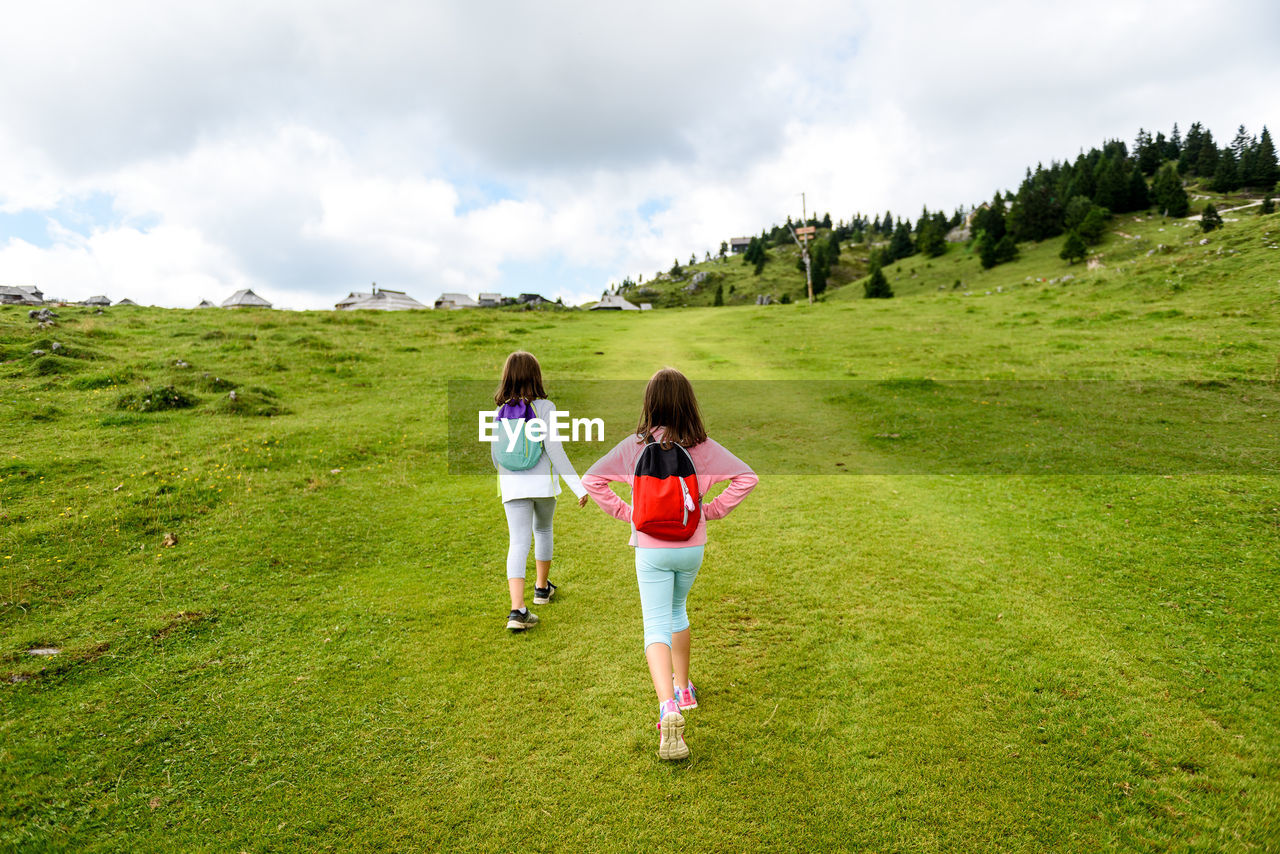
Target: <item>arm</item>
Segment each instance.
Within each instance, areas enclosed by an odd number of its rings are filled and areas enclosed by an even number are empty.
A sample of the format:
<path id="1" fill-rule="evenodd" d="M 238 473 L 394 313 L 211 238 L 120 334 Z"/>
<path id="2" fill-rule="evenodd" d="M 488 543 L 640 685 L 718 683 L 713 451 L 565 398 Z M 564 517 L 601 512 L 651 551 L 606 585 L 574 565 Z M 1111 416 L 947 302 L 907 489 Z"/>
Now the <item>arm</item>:
<path id="1" fill-rule="evenodd" d="M 543 443 L 545 451 L 549 459 L 554 474 L 561 476 L 570 489 L 578 498 L 582 498 L 586 493 L 576 471 L 564 450 L 562 443 L 556 440 L 552 436 L 548 436 Z M 538 415 L 549 425 L 555 412 L 555 406 L 549 400 L 544 403 L 545 410 Z"/>
<path id="2" fill-rule="evenodd" d="M 703 506 L 704 519 L 711 520 L 722 519 L 754 489 L 758 482 L 758 477 L 747 465 L 713 440 L 706 440 L 712 443 L 710 460 L 706 470 L 713 472 L 713 483 L 729 479 L 730 485 L 713 500 Z"/>
<path id="3" fill-rule="evenodd" d="M 582 484 L 586 491 L 601 508 L 612 516 L 624 521 L 630 522 L 632 518 L 632 508 L 612 491 L 608 485 L 612 482 L 620 482 L 629 483 L 633 473 L 627 462 L 627 444 L 634 444 L 634 437 L 628 437 L 595 463 L 582 478 Z"/>

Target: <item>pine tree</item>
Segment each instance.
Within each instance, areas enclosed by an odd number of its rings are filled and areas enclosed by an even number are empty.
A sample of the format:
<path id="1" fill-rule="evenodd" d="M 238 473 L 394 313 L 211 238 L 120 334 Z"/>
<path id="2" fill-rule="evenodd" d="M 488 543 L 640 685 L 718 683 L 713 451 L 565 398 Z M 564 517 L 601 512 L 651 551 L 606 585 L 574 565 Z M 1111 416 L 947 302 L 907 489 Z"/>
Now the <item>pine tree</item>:
<path id="1" fill-rule="evenodd" d="M 825 246 L 819 246 L 811 259 L 810 279 L 815 297 L 825 291 L 830 271 L 829 257 Z"/>
<path id="2" fill-rule="evenodd" d="M 1127 193 L 1127 182 L 1123 167 L 1123 160 L 1119 157 L 1112 157 L 1100 162 L 1097 174 L 1097 188 L 1093 197 L 1095 203 L 1114 211 L 1124 212 Z"/>
<path id="3" fill-rule="evenodd" d="M 718 282 L 713 302 L 713 306 L 724 306 L 723 288 L 723 284 Z"/>
<path id="4" fill-rule="evenodd" d="M 1127 192 L 1127 200 L 1126 210 L 1131 211 L 1146 210 L 1150 205 L 1150 199 L 1146 182 L 1141 168 L 1135 164 L 1129 177 Z"/>
<path id="5" fill-rule="evenodd" d="M 870 274 L 864 285 L 864 298 L 892 298 L 894 294 L 879 264 L 873 264 Z"/>
<path id="6" fill-rule="evenodd" d="M 1219 153 L 1210 131 L 1206 130 L 1203 133 L 1198 155 L 1196 160 L 1194 174 L 1203 178 L 1212 178 L 1217 168 Z"/>
<path id="7" fill-rule="evenodd" d="M 1268 215 L 1274 213 L 1275 209 L 1275 205 L 1271 195 L 1267 194 L 1264 199 L 1262 204 L 1260 207 L 1259 215 Z"/>
<path id="8" fill-rule="evenodd" d="M 1088 155 L 1083 154 L 1079 155 L 1071 168 L 1071 180 L 1073 187 L 1066 195 L 1067 199 L 1076 195 L 1084 195 L 1092 200 L 1096 194 L 1096 167 L 1101 158 L 1101 153 L 1096 149 L 1092 149 Z"/>
<path id="9" fill-rule="evenodd" d="M 1215 192 L 1228 193 L 1239 189 L 1240 185 L 1239 171 L 1234 149 L 1226 148 L 1218 152 L 1217 163 L 1210 186 Z"/>
<path id="10" fill-rule="evenodd" d="M 917 247 L 919 251 L 928 257 L 938 257 L 946 252 L 946 223 L 941 223 L 935 218 L 930 218 L 921 228 L 917 241 Z"/>
<path id="11" fill-rule="evenodd" d="M 1064 226 L 1068 231 L 1077 229 L 1094 206 L 1091 200 L 1087 196 L 1077 195 L 1068 202 L 1064 210 Z"/>
<path id="12" fill-rule="evenodd" d="M 1164 139 L 1162 132 L 1154 141 L 1148 132 L 1140 128 L 1135 140 L 1134 155 L 1144 174 L 1153 174 L 1159 164 L 1163 154 Z"/>
<path id="13" fill-rule="evenodd" d="M 832 229 L 832 221 L 831 216 L 829 212 L 824 214 L 824 215 L 820 223 L 821 228 Z"/>
<path id="14" fill-rule="evenodd" d="M 1207 203 L 1201 217 L 1200 224 L 1203 232 L 1209 232 L 1222 227 L 1223 223 L 1221 217 L 1212 203 Z"/>
<path id="15" fill-rule="evenodd" d="M 1257 139 L 1252 139 L 1242 155 L 1237 161 L 1237 186 L 1242 187 L 1249 186 L 1251 177 L 1255 174 L 1259 145 Z"/>
<path id="16" fill-rule="evenodd" d="M 1198 163 L 1203 143 L 1203 129 L 1201 123 L 1195 121 L 1190 128 L 1184 142 L 1179 156 L 1178 169 L 1179 173 L 1186 175 L 1196 175 Z"/>
<path id="17" fill-rule="evenodd" d="M 838 264 L 841 253 L 841 248 L 837 234 L 833 233 L 827 237 L 826 246 L 826 254 L 829 267 L 833 268 Z"/>
<path id="18" fill-rule="evenodd" d="M 1180 157 L 1182 146 L 1182 140 L 1178 125 L 1175 121 L 1168 143 L 1166 147 L 1165 156 L 1166 159 L 1176 159 Z"/>
<path id="19" fill-rule="evenodd" d="M 1010 209 L 1006 220 L 1007 230 L 1015 240 L 1032 240 L 1037 241 L 1062 233 L 1063 210 L 1054 187 L 1055 181 L 1054 172 L 1038 165 L 1033 175 L 1029 170 Z"/>
<path id="20" fill-rule="evenodd" d="M 672 268 L 670 269 L 669 274 L 673 277 L 679 277 L 683 275 L 683 270 L 680 265 L 678 259 L 674 259 Z"/>
<path id="21" fill-rule="evenodd" d="M 994 239 L 984 231 L 981 231 L 975 241 L 975 250 L 984 269 L 990 269 L 998 263 L 997 254 L 998 240 Z"/>
<path id="22" fill-rule="evenodd" d="M 1083 259 L 1087 254 L 1087 249 L 1083 240 L 1076 232 L 1072 231 L 1068 233 L 1066 240 L 1060 253 L 1060 258 L 1068 261 L 1071 265 Z"/>
<path id="23" fill-rule="evenodd" d="M 1106 231 L 1106 223 L 1109 213 L 1105 208 L 1095 206 L 1090 209 L 1077 228 L 1076 233 L 1083 239 L 1091 244 L 1096 244 L 1101 240 Z"/>
<path id="24" fill-rule="evenodd" d="M 1006 233 L 1006 210 L 1002 194 L 997 191 L 991 204 L 980 209 L 975 213 L 972 227 L 975 235 L 980 232 L 984 232 L 995 240 L 999 240 Z"/>
<path id="25" fill-rule="evenodd" d="M 1264 126 L 1254 154 L 1251 173 L 1246 178 L 1247 184 L 1269 193 L 1274 188 L 1280 176 L 1280 167 L 1277 163 L 1277 152 L 1268 128 Z"/>
<path id="26" fill-rule="evenodd" d="M 727 241 L 722 241 L 720 245 L 719 256 L 722 260 L 726 258 L 729 249 Z"/>
<path id="27" fill-rule="evenodd" d="M 1007 234 L 996 244 L 995 255 L 996 263 L 1003 263 L 1017 259 L 1019 253 L 1016 244 L 1011 235 Z"/>
<path id="28" fill-rule="evenodd" d="M 890 240 L 888 251 L 890 262 L 899 260 L 915 254 L 916 250 L 911 238 L 911 228 L 909 220 L 899 220 Z"/>
<path id="29" fill-rule="evenodd" d="M 1166 163 L 1158 171 L 1152 185 L 1152 194 L 1156 205 L 1165 215 L 1173 217 L 1182 217 L 1187 215 L 1189 208 L 1189 199 L 1183 185 L 1177 169 L 1172 163 Z"/>
<path id="30" fill-rule="evenodd" d="M 1238 163 L 1243 162 L 1246 154 L 1253 145 L 1253 141 L 1243 124 L 1238 127 L 1238 131 L 1231 145 L 1231 149 L 1237 162 Z"/>

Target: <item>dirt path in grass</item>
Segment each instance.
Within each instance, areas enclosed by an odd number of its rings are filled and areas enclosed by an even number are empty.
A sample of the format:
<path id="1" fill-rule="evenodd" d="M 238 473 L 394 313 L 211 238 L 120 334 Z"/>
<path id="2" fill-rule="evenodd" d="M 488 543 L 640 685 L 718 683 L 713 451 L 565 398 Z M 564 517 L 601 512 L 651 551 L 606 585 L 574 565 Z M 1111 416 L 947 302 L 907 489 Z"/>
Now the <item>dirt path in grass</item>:
<path id="1" fill-rule="evenodd" d="M 1219 211 L 1219 215 L 1229 213 L 1253 207 L 1261 206 L 1263 204 L 1263 200 L 1259 200 L 1247 204 Z M 1195 215 L 1187 217 L 1188 221 L 1200 221 L 1203 215 Z"/>

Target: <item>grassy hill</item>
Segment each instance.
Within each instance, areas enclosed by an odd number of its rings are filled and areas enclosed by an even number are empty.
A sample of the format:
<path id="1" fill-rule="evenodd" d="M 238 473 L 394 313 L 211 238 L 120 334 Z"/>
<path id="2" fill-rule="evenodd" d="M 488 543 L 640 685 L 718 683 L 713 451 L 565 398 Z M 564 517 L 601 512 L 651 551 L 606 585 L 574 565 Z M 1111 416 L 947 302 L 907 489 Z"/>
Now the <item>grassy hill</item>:
<path id="1" fill-rule="evenodd" d="M 759 275 L 738 255 L 684 266 L 682 276 L 649 280 L 628 295 L 635 303 L 649 301 L 656 307 L 712 306 L 717 286 L 722 287 L 725 305 L 753 305 L 758 294 L 769 294 L 777 301 L 785 294 L 796 302 L 808 299 L 803 268 L 798 268 L 799 250 L 791 244 L 769 250 L 769 260 Z M 1058 258 L 1065 236 L 1036 243 L 1022 243 L 1019 260 L 984 270 L 969 244 L 949 244 L 946 254 L 937 258 L 915 255 L 887 267 L 886 273 L 897 297 L 936 290 L 976 291 L 1017 286 L 1041 279 L 1079 278 L 1087 267 L 1084 263 L 1071 264 Z M 1147 269 L 1163 269 L 1171 259 L 1197 257 L 1197 263 L 1204 264 L 1199 225 L 1191 219 L 1165 219 L 1149 211 L 1113 217 L 1105 239 L 1089 253 L 1113 273 L 1120 264 L 1124 274 L 1138 274 Z M 862 282 L 868 271 L 870 252 L 885 243 L 849 243 L 842 244 L 842 255 L 820 299 L 838 301 L 864 298 Z M 1221 211 L 1257 201 L 1253 195 L 1216 193 L 1193 184 L 1194 201 L 1191 216 L 1197 216 L 1208 202 Z M 1226 215 L 1244 223 L 1257 216 L 1257 206 Z M 1160 245 L 1166 246 L 1152 265 L 1145 264 L 1146 253 Z M 697 286 L 691 280 L 699 272 L 708 274 Z"/>
<path id="2" fill-rule="evenodd" d="M 1280 835 L 1280 628 L 1275 557 L 1280 548 L 1275 422 L 1280 416 L 1280 217 L 1244 217 L 1207 237 L 1161 221 L 1118 219 L 1093 272 L 1058 260 L 1051 240 L 984 274 L 961 251 L 892 271 L 896 300 L 858 300 L 855 284 L 817 304 L 646 313 L 535 312 L 299 313 L 66 308 L 53 329 L 37 329 L 20 309 L 0 307 L 0 847 L 16 850 L 633 850 L 678 844 L 680 850 L 1268 850 Z M 553 576 L 562 592 L 526 637 L 505 634 L 504 520 L 491 477 L 450 474 L 446 418 L 451 379 L 495 381 L 506 353 L 519 347 L 540 356 L 553 397 L 580 380 L 640 380 L 665 363 L 683 368 L 710 399 L 731 380 L 754 420 L 708 405 L 709 427 L 763 474 L 759 489 L 729 518 L 716 524 L 690 605 L 701 708 L 689 714 L 690 762 L 659 763 L 626 526 L 561 501 Z M 949 435 L 931 381 L 1137 379 L 1136 405 L 1169 414 L 1132 422 L 1149 474 L 1130 474 L 1108 448 L 1044 475 L 984 473 L 983 447 L 1001 433 L 963 420 L 973 467 L 956 474 L 920 455 Z M 782 395 L 823 388 L 812 429 L 784 429 L 770 415 Z M 1208 452 L 1183 459 L 1167 432 L 1190 406 L 1203 415 Z M 801 476 L 773 455 L 779 446 L 831 472 Z M 916 464 L 867 474 L 903 445 Z M 581 472 L 600 448 L 575 444 L 569 453 Z"/>

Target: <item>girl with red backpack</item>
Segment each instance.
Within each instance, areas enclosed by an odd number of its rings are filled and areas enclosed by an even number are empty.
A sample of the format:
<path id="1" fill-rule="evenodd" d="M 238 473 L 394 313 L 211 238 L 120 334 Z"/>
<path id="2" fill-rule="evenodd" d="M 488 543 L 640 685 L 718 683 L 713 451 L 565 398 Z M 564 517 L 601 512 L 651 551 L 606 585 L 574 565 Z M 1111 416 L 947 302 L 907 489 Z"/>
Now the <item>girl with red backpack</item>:
<path id="1" fill-rule="evenodd" d="M 690 753 L 684 739 L 684 712 L 697 706 L 695 690 L 689 676 L 691 637 L 685 602 L 701 564 L 706 537 L 706 521 L 724 518 L 755 486 L 759 480 L 750 468 L 718 443 L 708 438 L 691 384 L 682 372 L 666 367 L 649 379 L 637 428 L 584 474 L 582 485 L 601 508 L 615 517 L 633 524 L 630 545 L 635 547 L 636 570 L 643 614 L 645 653 L 659 705 L 659 759 L 683 759 Z M 632 488 L 632 504 L 627 504 L 610 489 L 609 482 L 623 482 Z M 711 485 L 727 480 L 731 483 L 712 502 L 701 503 Z"/>
<path id="2" fill-rule="evenodd" d="M 538 623 L 538 617 L 524 605 L 526 564 L 532 541 L 536 570 L 534 604 L 548 604 L 558 588 L 548 580 L 553 550 L 552 524 L 561 477 L 584 505 L 587 497 L 581 481 L 559 442 L 551 435 L 537 443 L 529 442 L 523 429 L 526 422 L 535 418 L 551 425 L 556 406 L 547 398 L 538 361 L 529 352 L 517 351 L 508 355 L 494 400 L 498 408 L 496 438 L 491 447 L 491 456 L 498 471 L 499 486 L 509 529 L 509 548 L 507 558 L 507 575 L 511 604 L 506 627 L 513 631 L 523 631 Z"/>

